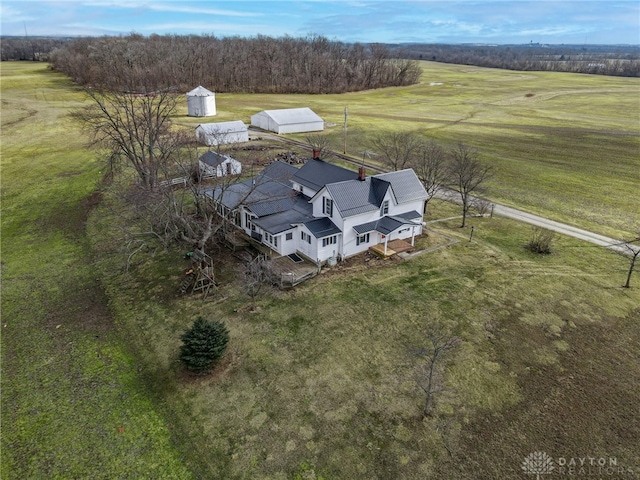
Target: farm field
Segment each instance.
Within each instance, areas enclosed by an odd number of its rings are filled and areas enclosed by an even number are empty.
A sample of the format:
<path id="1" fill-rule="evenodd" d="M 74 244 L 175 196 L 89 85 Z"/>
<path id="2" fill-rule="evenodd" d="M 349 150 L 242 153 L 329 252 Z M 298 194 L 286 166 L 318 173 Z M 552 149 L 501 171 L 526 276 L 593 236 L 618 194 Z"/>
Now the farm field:
<path id="1" fill-rule="evenodd" d="M 86 218 L 96 199 L 93 195 L 101 175 L 93 154 L 86 150 L 77 128 L 66 115 L 70 109 L 81 105 L 82 98 L 65 77 L 48 72 L 43 64 L 7 63 L 2 62 L 2 291 L 1 306 L 2 374 L 1 379 L 2 459 L 0 476 L 4 479 L 71 478 L 193 478 L 171 441 L 165 418 L 139 370 L 139 362 L 119 333 L 97 274 L 93 255 L 85 233 Z"/>
<path id="2" fill-rule="evenodd" d="M 420 85 L 338 95 L 239 95 L 217 94 L 217 115 L 213 121 L 242 119 L 248 125 L 251 115 L 261 110 L 309 106 L 333 126 L 326 130 L 336 151 L 343 151 L 344 107 L 348 107 L 347 153 L 361 160 L 365 151 L 371 151 L 371 138 L 376 134 L 391 131 L 410 131 L 450 147 L 460 142 L 476 147 L 482 158 L 495 167 L 495 177 L 488 187 L 487 197 L 498 202 L 615 238 L 629 238 L 636 234 L 640 220 L 640 79 L 545 72 L 523 72 L 422 62 L 423 73 Z M 183 124 L 196 126 L 203 120 L 186 117 L 186 104 L 178 120 Z M 375 155 L 366 160 L 375 163 Z"/>
<path id="3" fill-rule="evenodd" d="M 403 262 L 354 259 L 289 292 L 274 292 L 261 299 L 253 312 L 235 279 L 233 259 L 220 250 L 216 257 L 220 291 L 207 301 L 176 294 L 185 263 L 182 252 L 160 252 L 155 258 L 141 257 L 130 273 L 123 272 L 116 221 L 95 192 L 102 175 L 93 153 L 85 150 L 78 128 L 65 116 L 70 108 L 82 106 L 82 96 L 64 77 L 47 71 L 44 65 L 2 63 L 2 478 L 381 478 L 440 478 L 444 479 L 523 478 L 522 461 L 530 452 L 543 451 L 554 457 L 616 457 L 619 466 L 640 469 L 640 431 L 635 420 L 640 406 L 640 287 L 635 275 L 632 289 L 621 289 L 629 262 L 617 254 L 561 236 L 551 256 L 536 256 L 524 250 L 531 227 L 501 218 L 472 219 L 474 242 L 455 220 L 432 224 L 433 233 L 457 237 L 461 242 Z M 350 150 L 365 146 L 378 110 L 389 116 L 386 128 L 417 128 L 393 99 L 398 96 L 408 105 L 422 97 L 452 111 L 435 129 L 433 113 L 420 109 L 440 141 L 455 142 L 466 131 L 465 142 L 478 146 L 487 161 L 516 157 L 526 164 L 525 152 L 511 154 L 480 122 L 471 136 L 477 118 L 498 115 L 490 106 L 509 91 L 521 73 L 424 64 L 438 73 L 444 85 L 431 86 L 428 76 L 419 87 L 324 97 L 218 96 L 218 120 L 244 119 L 259 108 L 283 108 L 305 102 L 329 121 L 339 122 L 346 98 L 350 98 Z M 610 169 L 595 170 L 602 163 L 591 158 L 587 177 L 574 165 L 557 165 L 557 171 L 538 160 L 530 175 L 548 176 L 548 198 L 537 198 L 511 165 L 514 184 L 492 182 L 490 197 L 561 220 L 573 208 L 576 225 L 619 237 L 630 234 L 640 221 L 636 206 L 638 123 L 614 112 L 639 87 L 636 80 L 532 73 L 546 89 L 580 89 L 575 80 L 590 82 L 588 89 L 613 91 L 601 123 L 620 133 Z M 215 374 L 196 378 L 182 371 L 177 360 L 180 335 L 198 315 L 225 321 L 231 333 L 230 348 Z M 422 419 L 423 398 L 414 378 L 421 361 L 413 352 L 426 344 L 425 333 L 437 326 L 446 327 L 463 340 L 446 371 L 447 390 L 438 398 L 434 417 Z M 611 202 L 597 215 L 565 190 L 595 175 L 626 194 L 614 197 L 603 190 L 588 194 Z M 435 100 L 434 88 L 451 89 L 467 74 L 498 84 L 497 91 L 465 99 L 467 107 L 456 106 L 452 92 Z M 434 200 L 428 220 L 457 216 L 456 207 Z M 550 97 L 530 106 L 545 122 Z M 554 122 L 541 137 L 560 142 Z M 455 120 L 473 105 L 479 110 L 463 122 Z M 513 128 L 497 127 L 503 134 L 525 128 L 515 120 Z M 556 147 L 552 151 L 572 153 L 572 144 Z M 193 124 L 181 111 L 175 121 Z M 595 117 L 578 128 L 596 128 Z M 32 131 L 38 126 L 43 133 L 33 142 Z M 487 151 L 472 139 L 485 138 Z M 598 145 L 607 135 L 593 133 Z"/>

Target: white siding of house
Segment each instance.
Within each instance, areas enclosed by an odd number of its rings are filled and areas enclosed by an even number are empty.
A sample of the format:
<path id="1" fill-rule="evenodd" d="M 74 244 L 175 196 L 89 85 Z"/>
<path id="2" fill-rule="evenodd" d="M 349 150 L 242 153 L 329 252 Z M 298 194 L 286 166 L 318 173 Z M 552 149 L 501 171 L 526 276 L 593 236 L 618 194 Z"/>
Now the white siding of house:
<path id="1" fill-rule="evenodd" d="M 370 247 L 384 241 L 379 232 L 370 232 L 370 242 L 366 244 L 357 245 L 357 240 L 358 234 L 352 227 L 377 220 L 381 217 L 380 210 L 346 218 L 342 226 L 335 222 L 343 230 L 343 235 L 342 254 L 346 257 L 365 251 Z M 388 215 L 396 215 L 412 211 L 422 212 L 424 207 L 424 201 L 420 200 L 403 204 L 399 206 L 394 203 L 392 197 L 389 192 L 385 198 L 389 200 L 389 211 Z M 409 228 L 409 231 L 399 232 L 392 232 L 389 236 L 388 240 L 401 239 L 410 239 L 412 235 L 410 226 L 404 226 L 399 230 Z M 417 236 L 422 233 L 422 225 L 414 227 L 413 234 Z"/>
<path id="2" fill-rule="evenodd" d="M 292 189 L 295 191 L 300 192 L 304 195 L 310 198 L 314 196 L 317 192 L 292 180 L 291 182 L 292 184 Z"/>
<path id="3" fill-rule="evenodd" d="M 296 230 L 294 234 L 294 238 L 298 245 L 298 251 L 305 256 L 310 259 L 314 261 L 318 260 L 317 239 L 311 233 L 304 225 L 300 225 Z M 306 235 L 310 236 L 310 243 L 300 237 L 303 231 Z"/>
<path id="4" fill-rule="evenodd" d="M 300 238 L 300 234 L 299 230 L 294 228 L 290 230 L 285 231 L 279 234 L 281 238 L 280 242 L 281 248 L 280 253 L 283 255 L 288 255 L 294 253 L 298 250 L 299 243 L 301 242 Z M 286 240 L 286 236 L 290 233 L 292 236 L 292 240 Z"/>

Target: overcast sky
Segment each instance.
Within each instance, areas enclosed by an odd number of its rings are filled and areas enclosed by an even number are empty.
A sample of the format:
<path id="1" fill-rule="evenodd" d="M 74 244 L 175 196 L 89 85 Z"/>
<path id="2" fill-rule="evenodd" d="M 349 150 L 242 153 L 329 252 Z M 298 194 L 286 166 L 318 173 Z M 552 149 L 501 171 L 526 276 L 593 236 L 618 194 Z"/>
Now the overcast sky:
<path id="1" fill-rule="evenodd" d="M 218 36 L 290 35 L 295 37 L 317 34 L 325 36 L 332 40 L 393 43 L 410 42 L 441 43 L 503 43 L 640 44 L 640 2 L 636 0 L 536 0 L 492 0 L 403 1 L 357 0 L 276 1 L 114 0 L 0 0 L 1 35 L 35 35 L 82 36 L 120 35 L 135 32 L 145 35 L 155 34 L 211 34 Z"/>

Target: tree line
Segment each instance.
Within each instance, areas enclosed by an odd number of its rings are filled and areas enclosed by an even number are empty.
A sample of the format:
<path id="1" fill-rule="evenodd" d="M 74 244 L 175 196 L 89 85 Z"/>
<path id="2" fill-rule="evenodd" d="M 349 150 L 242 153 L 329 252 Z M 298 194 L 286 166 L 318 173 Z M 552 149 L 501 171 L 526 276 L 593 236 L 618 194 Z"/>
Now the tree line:
<path id="1" fill-rule="evenodd" d="M 252 38 L 231 37 L 219 38 L 212 35 L 153 35 L 146 37 L 136 33 L 125 36 L 73 39 L 51 53 L 50 62 L 54 69 L 66 74 L 77 84 L 103 88 L 113 91 L 148 92 L 171 86 L 185 92 L 199 85 L 220 92 L 267 93 L 339 93 L 391 86 L 411 85 L 418 82 L 422 70 L 416 61 L 404 59 L 382 44 L 347 44 L 318 36 L 295 38 L 287 36 L 275 38 L 260 35 Z"/>
<path id="2" fill-rule="evenodd" d="M 550 71 L 636 77 L 640 76 L 640 47 L 631 45 L 542 45 L 538 44 L 520 45 L 457 45 L 435 44 L 404 44 L 402 45 L 389 45 L 391 49 L 401 49 L 403 57 L 412 59 L 522 71 Z"/>

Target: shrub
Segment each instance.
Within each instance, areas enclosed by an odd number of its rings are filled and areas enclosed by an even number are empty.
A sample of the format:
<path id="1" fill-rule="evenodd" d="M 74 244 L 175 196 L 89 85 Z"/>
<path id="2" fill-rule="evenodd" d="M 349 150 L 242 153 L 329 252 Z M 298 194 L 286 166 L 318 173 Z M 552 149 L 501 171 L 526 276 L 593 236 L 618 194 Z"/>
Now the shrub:
<path id="1" fill-rule="evenodd" d="M 532 232 L 532 237 L 526 246 L 527 249 L 534 253 L 543 254 L 550 254 L 552 251 L 552 243 L 555 237 L 555 233 L 549 230 L 539 227 L 533 227 Z"/>
<path id="2" fill-rule="evenodd" d="M 224 353 L 226 349 L 229 339 L 229 333 L 224 323 L 216 320 L 209 320 L 199 317 L 194 323 L 192 327 L 185 332 L 181 337 L 183 344 L 180 351 L 180 361 L 189 369 L 199 373 L 207 372 Z"/>

